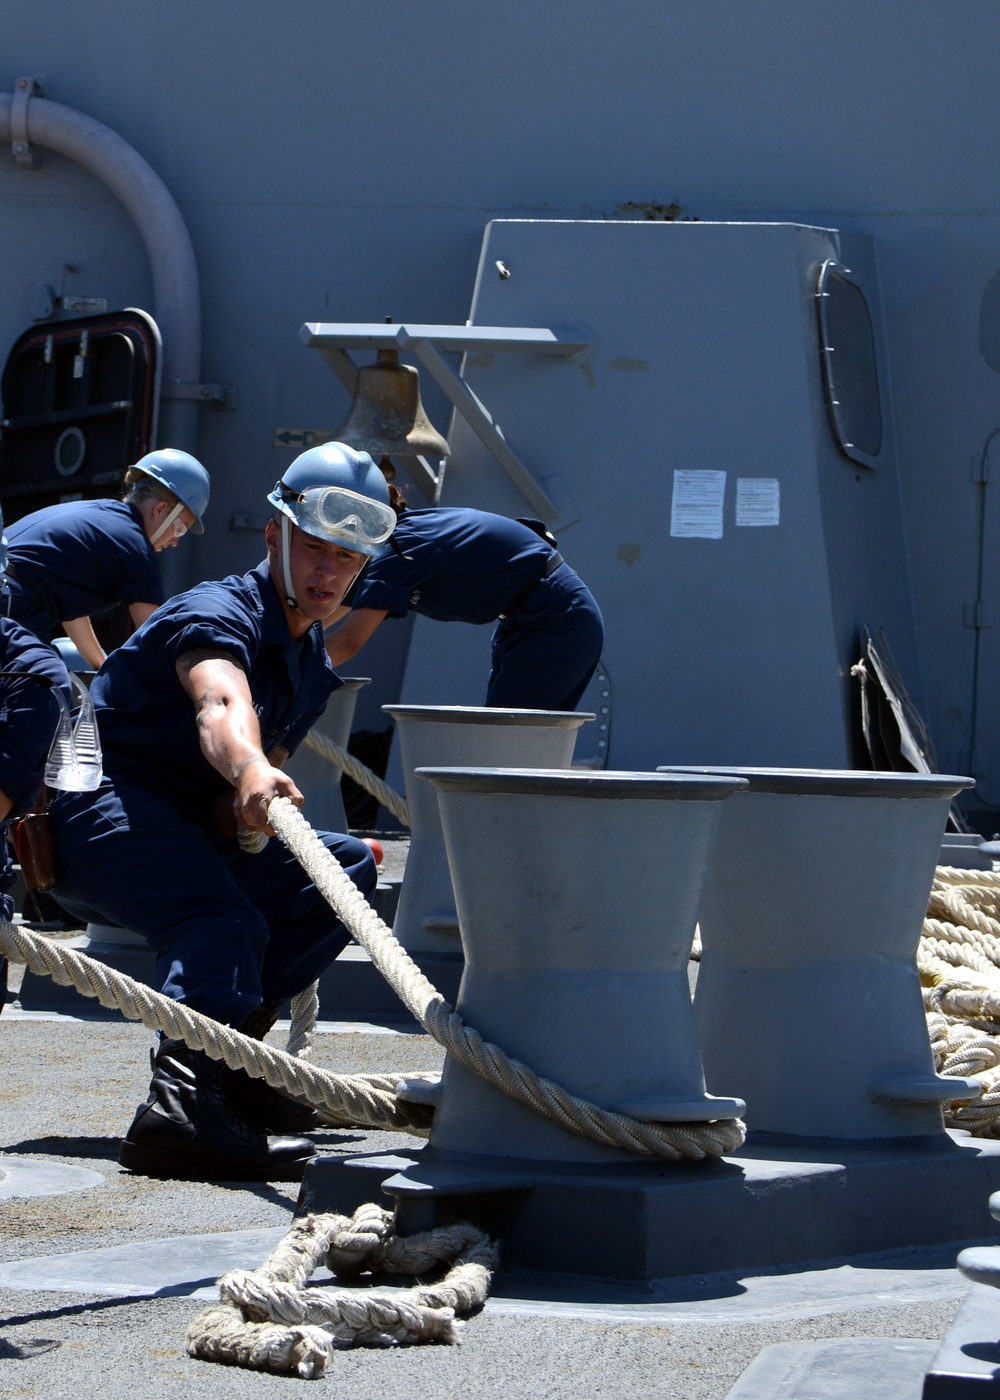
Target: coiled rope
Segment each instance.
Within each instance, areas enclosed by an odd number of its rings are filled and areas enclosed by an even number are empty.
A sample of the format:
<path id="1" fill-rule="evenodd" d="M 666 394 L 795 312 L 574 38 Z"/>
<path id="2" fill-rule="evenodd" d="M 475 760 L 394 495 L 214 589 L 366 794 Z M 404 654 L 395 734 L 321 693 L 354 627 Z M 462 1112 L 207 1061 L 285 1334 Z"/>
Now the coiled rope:
<path id="1" fill-rule="evenodd" d="M 338 767 L 359 786 L 373 796 L 405 826 L 410 827 L 407 801 L 374 773 L 335 741 L 313 729 L 308 734 L 305 741 L 306 745 Z"/>
<path id="2" fill-rule="evenodd" d="M 195 1318 L 187 1332 L 187 1349 L 193 1357 L 310 1379 L 322 1375 L 337 1345 L 389 1346 L 423 1342 L 457 1343 L 462 1322 L 455 1315 L 483 1305 L 498 1258 L 497 1247 L 483 1232 L 466 1223 L 404 1237 L 394 1234 L 391 1213 L 371 1204 L 359 1207 L 353 1218 L 332 1214 L 309 1215 L 298 1219 L 261 1268 L 252 1272 L 234 1270 L 219 1279 L 220 1301 Z M 315 1267 L 323 1261 L 341 1280 L 380 1270 L 416 1276 L 447 1263 L 449 1270 L 441 1283 L 414 1287 L 404 1293 L 304 1288 Z"/>
<path id="3" fill-rule="evenodd" d="M 963 1128 L 978 1136 L 1000 1137 L 1000 873 L 948 867 L 937 867 L 917 956 L 935 1068 L 942 1075 L 973 1076 L 983 1084 L 982 1097 L 971 1103 L 953 1103 L 945 1105 L 945 1121 L 948 1127 Z"/>
<path id="4" fill-rule="evenodd" d="M 575 1134 L 607 1146 L 677 1162 L 720 1157 L 736 1150 L 745 1139 L 745 1126 L 740 1119 L 722 1119 L 702 1124 L 647 1123 L 591 1104 L 538 1075 L 467 1026 L 421 972 L 289 799 L 276 797 L 269 806 L 267 819 L 336 913 L 426 1032 L 463 1064 L 498 1089 Z M 401 1101 L 395 1091 L 403 1076 L 335 1076 L 221 1025 L 79 953 L 11 925 L 0 923 L 0 953 L 114 1008 L 235 1068 L 241 1067 L 279 1089 L 329 1112 L 334 1119 L 425 1134 L 429 1122 L 427 1108 Z M 348 1118 L 356 1110 L 363 1116 Z"/>

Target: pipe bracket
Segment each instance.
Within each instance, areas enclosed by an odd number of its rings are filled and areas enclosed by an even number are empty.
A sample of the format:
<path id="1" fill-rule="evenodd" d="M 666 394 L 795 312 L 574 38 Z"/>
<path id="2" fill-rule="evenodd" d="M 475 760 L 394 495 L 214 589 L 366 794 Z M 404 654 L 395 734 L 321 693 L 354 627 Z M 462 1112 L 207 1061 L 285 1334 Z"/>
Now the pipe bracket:
<path id="1" fill-rule="evenodd" d="M 12 151 L 20 168 L 27 170 L 38 170 L 41 164 L 32 151 L 28 136 L 28 109 L 31 97 L 45 95 L 45 78 L 41 75 L 26 75 L 18 78 L 15 83 L 11 108 L 11 133 Z"/>

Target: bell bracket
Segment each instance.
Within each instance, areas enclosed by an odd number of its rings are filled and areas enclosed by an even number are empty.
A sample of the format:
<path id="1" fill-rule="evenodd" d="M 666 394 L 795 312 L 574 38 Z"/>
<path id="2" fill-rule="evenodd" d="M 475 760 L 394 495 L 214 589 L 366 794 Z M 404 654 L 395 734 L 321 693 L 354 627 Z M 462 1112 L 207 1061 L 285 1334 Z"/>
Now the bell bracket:
<path id="1" fill-rule="evenodd" d="M 529 503 L 532 510 L 547 523 L 566 523 L 577 515 L 565 499 L 557 503 L 550 491 L 555 482 L 542 483 L 515 453 L 487 408 L 443 358 L 444 353 L 511 353 L 556 355 L 580 364 L 595 348 L 594 341 L 546 328 L 387 324 L 379 323 L 305 323 L 299 334 L 305 346 L 318 349 L 349 393 L 353 395 L 358 367 L 348 351 L 390 349 L 405 350 L 418 360 Z M 431 501 L 439 498 L 444 466 L 437 473 L 424 458 L 407 458 L 418 464 L 417 472 L 411 471 L 424 495 Z"/>

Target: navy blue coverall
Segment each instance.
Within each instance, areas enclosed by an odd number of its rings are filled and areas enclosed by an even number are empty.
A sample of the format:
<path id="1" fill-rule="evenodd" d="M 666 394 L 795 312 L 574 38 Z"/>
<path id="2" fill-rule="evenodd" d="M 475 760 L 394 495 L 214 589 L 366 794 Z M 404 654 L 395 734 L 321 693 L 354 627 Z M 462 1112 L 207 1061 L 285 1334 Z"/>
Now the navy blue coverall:
<path id="1" fill-rule="evenodd" d="M 290 635 L 280 600 L 265 563 L 248 574 L 202 584 L 169 600 L 102 667 L 92 686 L 104 757 L 105 782 L 92 794 L 60 794 L 51 808 L 59 901 L 77 917 L 117 924 L 142 934 L 158 953 L 154 987 L 220 1021 L 236 1025 L 263 1000 L 275 1006 L 309 986 L 346 945 L 349 935 L 293 856 L 274 837 L 260 854 L 243 854 L 235 838 L 219 835 L 212 826 L 212 804 L 233 789 L 205 759 L 199 743 L 194 705 L 177 678 L 174 664 L 186 653 L 205 649 L 229 653 L 246 672 L 265 754 L 280 746 L 294 752 L 340 682 L 328 664 L 319 623 L 295 641 Z M 373 891 L 378 875 L 368 846 L 349 836 L 317 832 L 365 895 Z"/>
<path id="2" fill-rule="evenodd" d="M 528 526 L 507 517 L 467 508 L 406 509 L 400 516 L 390 546 L 368 564 L 346 600 L 352 608 L 372 608 L 400 618 L 410 610 L 437 620 L 482 624 L 500 619 L 492 642 L 492 667 L 485 703 L 489 707 L 574 710 L 599 662 L 604 638 L 603 621 L 597 603 L 579 576 L 556 556 L 550 544 Z"/>
<path id="3" fill-rule="evenodd" d="M 13 857 L 7 839 L 9 818 L 17 818 L 34 805 L 41 790 L 47 757 L 60 717 L 57 690 L 69 706 L 73 691 L 67 670 L 56 653 L 19 624 L 5 616 L 0 616 L 0 789 L 12 803 L 8 817 L 0 822 L 0 916 L 9 922 L 14 918 L 13 886 L 17 883 Z M 7 984 L 7 959 L 0 955 L 0 1008 L 5 996 Z"/>
<path id="4" fill-rule="evenodd" d="M 9 817 L 18 817 L 33 806 L 40 793 L 48 753 L 59 721 L 60 709 L 56 693 L 60 691 L 68 706 L 73 702 L 70 678 L 57 654 L 14 620 L 0 616 L 0 790 L 13 802 Z M 10 922 L 15 908 L 11 891 L 15 883 L 14 863 L 6 840 L 8 821 L 0 822 L 0 914 Z"/>
<path id="5" fill-rule="evenodd" d="M 59 503 L 28 515 L 7 527 L 10 615 L 47 642 L 60 632 L 62 621 L 105 614 L 118 604 L 146 603 L 159 607 L 164 596 L 156 553 L 145 532 L 142 516 L 136 507 L 121 501 L 100 499 Z"/>

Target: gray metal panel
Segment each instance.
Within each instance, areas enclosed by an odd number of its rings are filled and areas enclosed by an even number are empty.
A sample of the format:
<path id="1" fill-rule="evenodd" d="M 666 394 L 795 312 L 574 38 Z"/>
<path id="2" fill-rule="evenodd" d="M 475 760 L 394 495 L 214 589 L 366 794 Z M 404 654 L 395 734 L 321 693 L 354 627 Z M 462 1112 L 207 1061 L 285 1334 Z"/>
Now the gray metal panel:
<path id="1" fill-rule="evenodd" d="M 259 512 L 261 497 L 292 454 L 271 447 L 276 426 L 331 428 L 343 418 L 348 399 L 319 358 L 303 351 L 295 334 L 305 320 L 455 322 L 464 319 L 483 224 L 499 211 L 601 218 L 787 218 L 866 232 L 878 241 L 908 537 L 914 561 L 914 605 L 924 650 L 927 708 L 942 768 L 960 772 L 968 763 L 975 635 L 961 620 L 978 578 L 977 490 L 969 470 L 998 421 L 998 379 L 979 349 L 981 295 L 998 271 L 1000 130 L 993 118 L 993 80 L 1000 14 L 992 0 L 967 0 L 945 16 L 927 0 L 789 8 L 785 0 L 674 6 L 638 0 L 624 25 L 617 6 L 594 4 L 581 26 L 573 0 L 518 0 L 487 10 L 451 0 L 338 7 L 308 0 L 245 25 L 238 5 L 177 0 L 165 10 L 112 0 L 100 7 L 7 0 L 0 88 L 10 91 L 21 73 L 45 73 L 50 97 L 107 122 L 151 162 L 178 201 L 191 230 L 204 287 L 204 378 L 240 386 L 236 413 L 202 412 L 202 453 L 216 475 L 209 534 L 174 553 L 186 579 L 246 568 L 261 552 L 259 542 L 228 527 L 234 513 Z M 149 305 L 149 275 L 140 241 L 119 206 L 71 162 L 44 153 L 40 171 L 24 172 L 0 150 L 0 252 L 5 270 L 0 346 L 7 347 L 32 319 L 39 281 L 59 286 L 67 261 L 79 267 L 64 290 L 107 296 L 111 305 Z M 424 392 L 433 419 L 441 396 Z"/>
<path id="2" fill-rule="evenodd" d="M 853 485 L 854 468 L 834 446 L 821 397 L 813 289 L 820 259 L 841 253 L 837 234 L 785 225 L 634 224 L 495 221 L 484 242 L 472 319 L 495 324 L 584 324 L 600 345 L 580 366 L 520 357 L 467 356 L 465 372 L 471 386 L 503 425 L 511 443 L 575 521 L 559 531 L 562 553 L 594 589 L 609 628 L 605 659 L 615 683 L 610 764 L 636 769 L 662 762 L 747 762 L 845 766 L 848 759 L 846 710 L 859 602 L 865 592 L 876 614 L 900 618 L 908 656 L 913 652 L 904 570 L 860 567 L 859 552 L 885 534 L 898 545 L 901 536 L 892 470 L 881 473 L 871 492 L 887 502 L 846 531 L 841 518 L 824 519 L 825 498 L 839 499 L 820 473 L 839 470 Z M 444 629 L 417 626 L 407 669 L 404 699 L 468 691 L 483 663 Z M 525 504 L 458 419 L 442 500 L 519 515 Z M 671 537 L 671 493 L 674 468 L 726 471 L 722 539 Z M 780 482 L 780 524 L 756 527 L 735 524 L 736 481 L 743 476 Z M 830 553 L 842 594 L 854 571 L 864 578 L 844 599 L 831 596 Z M 495 273 L 497 259 L 512 269 L 506 280 Z"/>
<path id="3" fill-rule="evenodd" d="M 815 308 L 803 302 L 806 361 L 814 423 L 816 462 L 833 605 L 836 643 L 845 677 L 850 665 L 859 658 L 858 631 L 863 624 L 873 633 L 883 627 L 908 689 L 921 711 L 925 705 L 923 671 L 917 643 L 912 600 L 912 584 L 904 527 L 893 413 L 893 384 L 890 376 L 875 245 L 867 236 L 845 234 L 837 237 L 840 261 L 850 269 L 850 280 L 863 292 L 871 315 L 882 408 L 882 445 L 874 471 L 858 465 L 840 450 L 827 418 L 819 354 L 811 349 L 816 329 Z M 799 256 L 808 285 L 826 256 L 827 235 L 806 227 L 798 232 Z M 842 689 L 853 716 L 858 701 L 849 682 Z M 952 771 L 963 772 L 965 764 L 957 764 Z"/>

